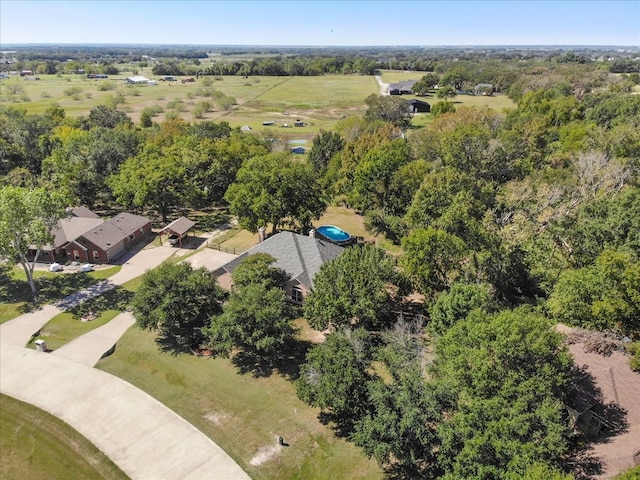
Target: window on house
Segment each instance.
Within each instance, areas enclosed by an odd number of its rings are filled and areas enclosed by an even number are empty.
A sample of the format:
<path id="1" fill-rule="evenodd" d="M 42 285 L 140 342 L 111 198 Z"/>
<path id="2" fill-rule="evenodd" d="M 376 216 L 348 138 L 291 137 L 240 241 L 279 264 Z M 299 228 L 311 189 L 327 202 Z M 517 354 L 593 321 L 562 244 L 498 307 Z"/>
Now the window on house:
<path id="1" fill-rule="evenodd" d="M 291 297 L 293 301 L 300 303 L 302 303 L 303 299 L 303 294 L 302 290 L 298 287 L 292 287 L 291 293 Z"/>
<path id="2" fill-rule="evenodd" d="M 97 251 L 93 251 L 93 257 L 94 261 L 98 261 L 99 259 L 99 252 Z"/>
<path id="3" fill-rule="evenodd" d="M 79 251 L 75 250 L 74 249 L 73 254 L 74 260 L 79 260 L 80 258 Z"/>
<path id="4" fill-rule="evenodd" d="M 139 230 L 140 235 L 143 235 L 144 231 L 143 227 L 142 229 L 141 227 Z"/>

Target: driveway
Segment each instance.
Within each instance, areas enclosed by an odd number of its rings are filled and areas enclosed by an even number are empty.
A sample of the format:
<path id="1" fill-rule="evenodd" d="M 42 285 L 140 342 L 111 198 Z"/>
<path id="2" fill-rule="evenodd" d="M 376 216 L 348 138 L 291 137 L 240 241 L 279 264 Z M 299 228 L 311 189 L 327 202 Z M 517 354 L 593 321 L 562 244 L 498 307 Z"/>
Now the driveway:
<path id="1" fill-rule="evenodd" d="M 177 414 L 144 392 L 117 377 L 65 358 L 3 343 L 0 349 L 0 392 L 36 406 L 65 421 L 83 435 L 110 458 L 132 479 L 149 480 L 215 479 L 236 480 L 249 480 L 248 475 L 215 443 Z"/>
<path id="2" fill-rule="evenodd" d="M 129 312 L 123 312 L 108 323 L 72 341 L 50 354 L 24 348 L 34 333 L 38 332 L 49 320 L 61 312 L 134 278 L 155 267 L 172 255 L 185 255 L 190 251 L 168 247 L 154 247 L 135 252 L 121 259 L 123 267 L 119 273 L 106 280 L 74 294 L 56 303 L 26 314 L 0 325 L 0 392 L 39 407 L 65 421 L 100 449 L 132 479 L 149 480 L 215 479 L 248 480 L 249 476 L 215 443 L 177 414 L 144 392 L 117 377 L 92 368 L 107 350 L 112 348 L 120 337 L 135 321 Z M 205 250 L 193 256 L 196 262 L 211 265 L 226 264 L 226 253 Z"/>
<path id="3" fill-rule="evenodd" d="M 0 325 L 0 342 L 20 346 L 25 346 L 31 339 L 47 322 L 60 313 L 109 290 L 141 275 L 148 270 L 156 267 L 166 259 L 181 251 L 168 247 L 156 247 L 130 252 L 127 256 L 122 258 L 122 268 L 119 272 L 107 279 L 75 293 L 53 304 L 45 306 L 39 309 L 17 317 Z M 187 254 L 186 250 L 182 254 Z"/>
<path id="4" fill-rule="evenodd" d="M 112 349 L 120 338 L 126 331 L 130 327 L 135 323 L 135 318 L 131 312 L 123 312 L 107 323 L 75 339 L 50 353 L 91 367 L 95 366 L 105 353 Z"/>

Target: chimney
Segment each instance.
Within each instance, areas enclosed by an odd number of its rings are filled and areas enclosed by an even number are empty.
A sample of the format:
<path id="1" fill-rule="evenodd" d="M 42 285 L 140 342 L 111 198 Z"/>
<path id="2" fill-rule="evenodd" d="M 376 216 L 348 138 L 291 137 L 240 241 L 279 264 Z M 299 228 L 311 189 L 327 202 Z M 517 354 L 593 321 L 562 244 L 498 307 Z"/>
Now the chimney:
<path id="1" fill-rule="evenodd" d="M 258 229 L 259 243 L 260 243 L 264 241 L 265 239 L 265 227 L 261 227 Z"/>
<path id="2" fill-rule="evenodd" d="M 315 236 L 316 230 L 312 228 L 311 230 L 310 228 L 308 235 L 313 238 L 315 238 L 316 234 Z"/>

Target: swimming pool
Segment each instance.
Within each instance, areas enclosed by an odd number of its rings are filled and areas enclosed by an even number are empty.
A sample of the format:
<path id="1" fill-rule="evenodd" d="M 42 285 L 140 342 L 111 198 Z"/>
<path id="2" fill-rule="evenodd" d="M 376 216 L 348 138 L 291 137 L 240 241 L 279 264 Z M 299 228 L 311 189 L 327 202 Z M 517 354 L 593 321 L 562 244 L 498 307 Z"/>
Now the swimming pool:
<path id="1" fill-rule="evenodd" d="M 339 244 L 343 244 L 351 241 L 351 235 L 338 227 L 331 225 L 326 225 L 324 226 L 319 226 L 316 230 L 320 235 L 324 237 L 328 240 L 334 243 Z"/>

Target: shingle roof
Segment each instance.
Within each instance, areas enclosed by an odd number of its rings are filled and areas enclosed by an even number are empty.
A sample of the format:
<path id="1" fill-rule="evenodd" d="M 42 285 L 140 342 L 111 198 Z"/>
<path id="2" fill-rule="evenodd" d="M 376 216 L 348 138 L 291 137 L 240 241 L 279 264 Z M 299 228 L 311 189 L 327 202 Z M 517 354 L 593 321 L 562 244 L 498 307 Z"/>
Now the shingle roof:
<path id="1" fill-rule="evenodd" d="M 104 222 L 102 219 L 89 217 L 77 217 L 75 216 L 59 220 L 53 231 L 54 237 L 53 247 L 58 248 L 75 239 L 91 229 L 96 227 Z"/>
<path id="2" fill-rule="evenodd" d="M 312 288 L 314 278 L 323 263 L 334 259 L 340 255 L 344 249 L 338 245 L 319 239 L 290 232 L 281 232 L 270 237 L 236 258 L 222 267 L 231 274 L 235 268 L 246 256 L 257 253 L 268 253 L 276 259 L 274 265 L 288 273 L 292 279 L 296 279 L 308 289 Z"/>
<path id="3" fill-rule="evenodd" d="M 175 233 L 181 235 L 187 232 L 194 226 L 195 226 L 195 222 L 183 216 L 168 224 L 164 229 L 165 232 L 170 231 Z"/>
<path id="4" fill-rule="evenodd" d="M 118 228 L 124 232 L 127 236 L 139 229 L 143 227 L 151 221 L 145 217 L 141 216 L 132 214 L 127 212 L 124 212 L 117 215 L 111 219 L 107 221 Z"/>

